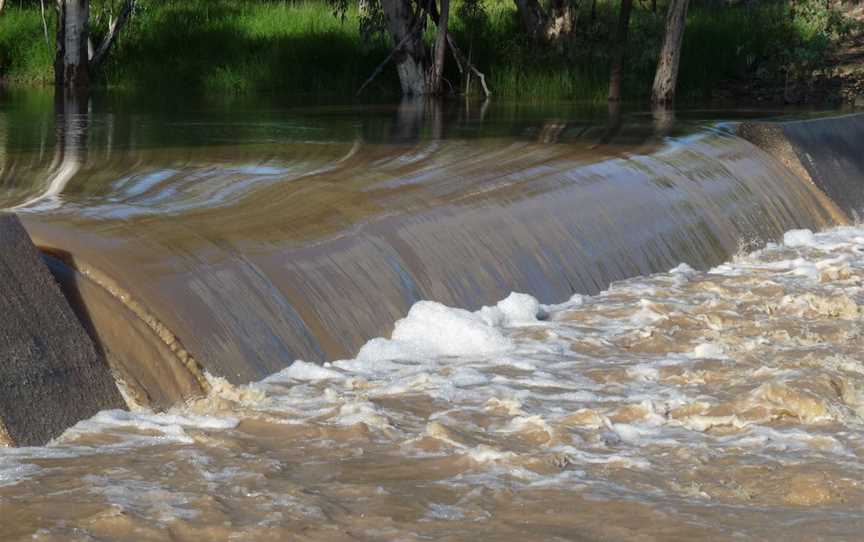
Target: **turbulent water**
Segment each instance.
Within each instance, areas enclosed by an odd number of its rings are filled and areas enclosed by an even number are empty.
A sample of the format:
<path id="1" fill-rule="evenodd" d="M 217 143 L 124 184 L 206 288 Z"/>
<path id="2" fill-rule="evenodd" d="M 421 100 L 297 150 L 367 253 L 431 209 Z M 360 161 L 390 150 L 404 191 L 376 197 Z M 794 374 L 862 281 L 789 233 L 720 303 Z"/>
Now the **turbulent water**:
<path id="1" fill-rule="evenodd" d="M 120 381 L 133 411 L 103 411 L 41 448 L 0 449 L 0 540 L 526 540 L 857 539 L 864 528 L 864 338 L 860 333 L 864 292 L 864 226 L 838 226 L 861 210 L 857 177 L 834 183 L 828 196 L 791 165 L 732 133 L 726 113 L 682 121 L 637 114 L 597 119 L 572 111 L 507 113 L 506 106 L 426 110 L 426 106 L 286 110 L 263 105 L 237 111 L 140 113 L 116 104 L 47 105 L 31 97 L 0 103 L 0 206 L 18 211 Z M 857 128 L 831 144 L 855 148 Z M 840 171 L 856 172 L 840 159 L 825 161 Z"/>
<path id="2" fill-rule="evenodd" d="M 612 540 L 774 538 L 800 539 L 858 538 L 863 527 L 864 373 L 860 305 L 864 299 L 864 228 L 844 227 L 814 234 L 806 230 L 789 231 L 781 242 L 701 273 L 683 265 L 664 273 L 618 282 L 596 296 L 576 296 L 558 305 L 544 306 L 528 295 L 514 293 L 494 306 L 471 312 L 430 302 L 416 303 L 390 337 L 371 340 L 355 358 L 322 366 L 301 362 L 260 382 L 237 388 L 215 378 L 211 396 L 163 414 L 106 412 L 75 427 L 47 447 L 0 451 L 0 526 L 6 540 L 247 540 L 608 539 Z"/>

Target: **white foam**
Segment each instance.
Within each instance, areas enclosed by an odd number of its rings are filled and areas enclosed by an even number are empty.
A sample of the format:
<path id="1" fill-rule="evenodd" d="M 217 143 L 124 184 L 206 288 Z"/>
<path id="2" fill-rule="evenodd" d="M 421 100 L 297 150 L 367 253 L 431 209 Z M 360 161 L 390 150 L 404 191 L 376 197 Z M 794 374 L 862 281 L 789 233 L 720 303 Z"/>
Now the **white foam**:
<path id="1" fill-rule="evenodd" d="M 131 412 L 120 410 L 109 410 L 100 412 L 91 418 L 80 422 L 68 430 L 57 440 L 61 442 L 72 440 L 90 433 L 122 431 L 136 433 L 144 433 L 143 437 L 189 444 L 195 441 L 186 430 L 222 430 L 234 428 L 239 424 L 239 419 L 226 416 L 208 416 L 189 413 L 173 413 Z M 130 442 L 137 442 L 141 439 L 130 439 Z"/>
<path id="2" fill-rule="evenodd" d="M 344 375 L 334 370 L 326 368 L 316 364 L 306 362 L 298 359 L 287 368 L 280 372 L 279 379 L 290 379 L 304 381 L 313 381 L 344 378 Z"/>
<path id="3" fill-rule="evenodd" d="M 368 441 L 389 453 L 428 457 L 454 456 L 470 470 L 441 483 L 513 484 L 516 479 L 540 485 L 566 485 L 578 480 L 596 488 L 607 482 L 610 469 L 649 469 L 662 474 L 680 453 L 710 458 L 746 453 L 773 455 L 772 461 L 806 461 L 818 454 L 853 455 L 864 443 L 857 431 L 864 387 L 857 381 L 864 372 L 853 350 L 824 354 L 831 348 L 819 335 L 820 314 L 804 319 L 816 299 L 860 299 L 860 285 L 840 274 L 859 273 L 864 262 L 864 230 L 852 229 L 817 234 L 804 230 L 789 233 L 783 245 L 771 245 L 702 274 L 683 264 L 665 273 L 622 281 L 597 296 L 576 296 L 559 305 L 541 305 L 530 295 L 515 293 L 495 304 L 472 312 L 429 301 L 418 302 L 396 326 L 391 337 L 370 340 L 355 358 L 321 366 L 300 360 L 267 380 L 248 386 L 261 400 L 243 402 L 237 414 L 317 427 L 322 441 L 364 452 Z M 222 431 L 237 426 L 237 417 L 192 415 L 187 408 L 163 414 L 108 411 L 76 426 L 54 446 L 73 454 L 105 453 L 106 445 L 87 449 L 73 437 L 102 432 L 127 444 L 201 443 L 209 431 Z M 786 403 L 763 392 L 765 383 L 782 378 L 791 391 L 817 400 L 829 415 L 795 415 L 794 396 Z M 0 452 L 0 486 L 39 473 L 17 456 Z M 228 483 L 234 470 L 202 475 L 210 481 Z M 443 507 L 427 515 L 444 519 L 457 513 Z M 214 378 L 225 396 L 235 397 L 228 384 Z M 791 428 L 776 429 L 777 416 Z M 546 460 L 545 469 L 524 468 Z M 758 414 L 761 409 L 774 409 L 776 416 Z M 829 437 L 835 424 L 847 427 Z"/>
<path id="4" fill-rule="evenodd" d="M 816 240 L 813 232 L 807 229 L 801 229 L 797 230 L 792 230 L 785 233 L 783 239 L 783 244 L 790 248 L 799 247 L 813 247 L 817 246 Z"/>
<path id="5" fill-rule="evenodd" d="M 695 358 L 727 359 L 728 357 L 725 352 L 725 348 L 721 344 L 713 343 L 700 343 L 694 348 L 692 352 L 688 354 L 688 357 Z"/>
<path id="6" fill-rule="evenodd" d="M 503 326 L 513 326 L 529 324 L 533 324 L 537 322 L 537 318 L 541 311 L 541 307 L 537 299 L 532 296 L 526 294 L 513 292 L 506 298 L 498 302 L 496 306 L 492 307 L 483 307 L 478 313 L 481 318 L 489 325 L 498 327 Z"/>
<path id="7" fill-rule="evenodd" d="M 514 348 L 512 342 L 482 316 L 462 309 L 453 308 L 431 301 L 419 301 L 413 306 L 406 317 L 396 322 L 391 339 L 378 338 L 370 341 L 362 347 L 356 358 L 359 361 L 368 361 L 402 359 L 418 359 L 437 356 L 487 356 L 504 353 Z"/>

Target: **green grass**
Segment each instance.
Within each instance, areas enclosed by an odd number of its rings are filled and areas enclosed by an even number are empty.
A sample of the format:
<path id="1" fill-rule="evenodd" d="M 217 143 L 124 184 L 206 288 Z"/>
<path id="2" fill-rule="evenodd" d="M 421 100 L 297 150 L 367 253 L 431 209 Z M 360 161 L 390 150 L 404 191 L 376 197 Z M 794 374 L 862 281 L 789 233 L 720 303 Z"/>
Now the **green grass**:
<path id="1" fill-rule="evenodd" d="M 51 45 L 45 43 L 41 20 L 38 10 L 23 10 L 8 8 L 0 16 L 0 76 L 4 74 L 19 83 L 44 83 L 53 81 L 54 34 L 50 34 Z M 53 17 L 48 23 L 53 30 L 55 23 Z"/>
<path id="2" fill-rule="evenodd" d="M 106 86 L 150 94 L 157 88 L 162 94 L 182 92 L 222 95 L 250 94 L 259 91 L 322 96 L 351 96 L 389 51 L 391 43 L 381 35 L 366 43 L 360 35 L 358 13 L 352 8 L 341 19 L 321 0 L 282 1 L 244 0 L 140 0 L 140 7 L 97 80 Z M 596 19 L 591 19 L 588 2 L 583 2 L 578 34 L 562 50 L 536 48 L 522 36 L 511 0 L 484 0 L 484 16 L 470 24 L 455 15 L 451 28 L 464 49 L 485 73 L 495 96 L 526 101 L 580 100 L 601 103 L 606 94 L 610 29 L 615 25 L 617 2 L 599 0 Z M 705 99 L 719 82 L 729 78 L 778 77 L 796 55 L 818 64 L 825 49 L 824 13 L 794 20 L 783 2 L 762 2 L 749 6 L 690 9 L 678 93 L 683 100 Z M 44 42 L 38 9 L 8 6 L 0 16 L 0 75 L 7 83 L 27 85 L 52 81 L 53 26 L 50 46 Z M 624 90 L 629 99 L 644 99 L 648 94 L 663 33 L 663 14 L 653 14 L 637 1 L 633 15 L 628 46 Z M 399 89 L 394 70 L 390 67 L 366 91 L 367 97 L 395 97 Z M 451 64 L 445 76 L 452 85 L 459 85 L 459 75 Z M 94 15 L 94 32 L 98 35 L 105 20 Z M 457 14 L 462 0 L 454 0 L 453 12 Z M 95 14 L 103 0 L 93 0 Z M 476 79 L 471 89 L 480 91 Z"/>
<path id="3" fill-rule="evenodd" d="M 358 81 L 367 76 L 388 52 L 388 45 L 381 40 L 371 44 L 362 44 L 357 27 L 357 13 L 349 13 L 344 22 L 332 15 L 331 11 L 319 3 L 267 4 L 213 0 L 171 0 L 158 4 L 150 4 L 114 53 L 105 71 L 106 82 L 115 87 L 176 86 L 191 90 L 216 93 L 239 93 L 264 90 L 290 93 L 347 95 L 356 90 Z"/>

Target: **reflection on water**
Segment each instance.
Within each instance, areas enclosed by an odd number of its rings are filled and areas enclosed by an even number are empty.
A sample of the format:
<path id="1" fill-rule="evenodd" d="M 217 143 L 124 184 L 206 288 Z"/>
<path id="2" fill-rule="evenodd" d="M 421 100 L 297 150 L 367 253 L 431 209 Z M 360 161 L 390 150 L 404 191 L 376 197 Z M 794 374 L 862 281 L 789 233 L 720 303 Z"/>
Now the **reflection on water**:
<path id="1" fill-rule="evenodd" d="M 817 230 L 847 221 L 840 210 L 772 158 L 700 114 L 669 116 L 617 111 L 533 110 L 498 104 L 436 104 L 408 102 L 396 106 L 287 108 L 272 104 L 220 109 L 144 110 L 98 97 L 47 113 L 36 97 L 0 102 L 0 206 L 17 207 L 35 241 L 69 266 L 93 322 L 120 322 L 108 333 L 115 342 L 129 321 L 137 340 L 109 353 L 121 367 L 142 363 L 140 391 L 159 406 L 179 396 L 189 402 L 164 414 L 106 412 L 79 425 L 50 447 L 0 451 L 0 528 L 12 539 L 244 540 L 325 539 L 657 539 L 770 537 L 793 525 L 802 540 L 817 533 L 848 537 L 860 531 L 858 338 L 863 231 L 847 227 L 816 237 L 802 230 L 787 234 L 783 245 L 739 256 L 800 227 Z"/>
<path id="2" fill-rule="evenodd" d="M 617 113 L 611 123 L 601 116 L 568 116 L 573 110 L 536 118 L 503 107 L 407 102 L 394 107 L 173 114 L 167 116 L 102 112 L 91 103 L 88 116 L 57 115 L 53 143 L 12 137 L 2 175 L 6 206 L 31 201 L 24 222 L 39 245 L 69 252 L 79 266 L 109 277 L 167 328 L 206 369 L 239 383 L 261 378 L 297 359 L 320 361 L 353 355 L 370 337 L 386 334 L 415 301 L 429 299 L 474 309 L 521 289 L 548 303 L 579 293 L 595 293 L 617 279 L 663 270 L 684 261 L 699 268 L 719 263 L 738 250 L 741 241 L 771 240 L 794 227 L 818 228 L 842 220 L 803 184 L 751 145 L 693 120 L 675 125 L 638 113 Z M 5 113 L 13 129 L 33 118 Z M 42 138 L 52 130 L 32 130 Z"/>

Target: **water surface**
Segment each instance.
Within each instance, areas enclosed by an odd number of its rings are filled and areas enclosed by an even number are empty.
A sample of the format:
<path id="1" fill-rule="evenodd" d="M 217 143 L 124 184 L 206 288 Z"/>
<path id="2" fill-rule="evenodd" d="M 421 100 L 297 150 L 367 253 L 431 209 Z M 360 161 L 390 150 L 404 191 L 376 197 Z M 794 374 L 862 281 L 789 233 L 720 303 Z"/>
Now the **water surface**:
<path id="1" fill-rule="evenodd" d="M 731 135 L 726 121 L 755 113 L 693 112 L 672 121 L 636 111 L 611 119 L 604 112 L 473 104 L 462 106 L 286 107 L 271 103 L 156 109 L 99 100 L 57 113 L 38 99 L 8 98 L 0 104 L 0 202 L 18 209 L 37 244 L 67 253 L 87 278 L 166 328 L 201 368 L 209 393 L 161 413 L 132 403 L 133 412 L 110 411 L 83 422 L 46 447 L 0 450 L 0 527 L 9 540 L 466 540 L 635 540 L 856 538 L 862 529 L 861 434 L 864 376 L 860 330 L 864 235 L 817 191 L 750 144 Z"/>

